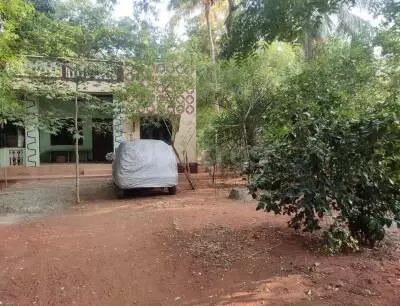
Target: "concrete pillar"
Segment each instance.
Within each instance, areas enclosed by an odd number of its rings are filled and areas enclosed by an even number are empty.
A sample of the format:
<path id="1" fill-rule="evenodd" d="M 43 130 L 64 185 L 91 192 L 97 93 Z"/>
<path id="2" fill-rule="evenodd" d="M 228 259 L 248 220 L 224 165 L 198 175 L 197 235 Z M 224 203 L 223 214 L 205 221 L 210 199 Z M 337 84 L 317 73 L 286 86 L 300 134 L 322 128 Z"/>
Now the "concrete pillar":
<path id="1" fill-rule="evenodd" d="M 26 123 L 25 130 L 25 163 L 27 167 L 36 167 L 40 165 L 40 155 L 39 140 L 38 117 L 39 105 L 38 101 L 25 101 L 25 107 L 28 119 Z"/>

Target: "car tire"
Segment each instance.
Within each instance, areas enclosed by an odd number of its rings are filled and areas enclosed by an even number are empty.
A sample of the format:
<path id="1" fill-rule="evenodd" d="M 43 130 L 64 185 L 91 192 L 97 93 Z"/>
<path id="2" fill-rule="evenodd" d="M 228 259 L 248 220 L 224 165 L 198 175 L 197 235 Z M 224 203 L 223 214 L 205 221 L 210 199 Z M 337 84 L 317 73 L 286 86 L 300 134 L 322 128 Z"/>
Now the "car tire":
<path id="1" fill-rule="evenodd" d="M 177 187 L 175 186 L 171 187 L 168 187 L 168 191 L 170 195 L 175 195 L 177 192 Z"/>
<path id="2" fill-rule="evenodd" d="M 121 199 L 125 197 L 125 190 L 122 189 L 117 186 L 115 186 L 114 190 L 115 194 L 118 199 Z"/>

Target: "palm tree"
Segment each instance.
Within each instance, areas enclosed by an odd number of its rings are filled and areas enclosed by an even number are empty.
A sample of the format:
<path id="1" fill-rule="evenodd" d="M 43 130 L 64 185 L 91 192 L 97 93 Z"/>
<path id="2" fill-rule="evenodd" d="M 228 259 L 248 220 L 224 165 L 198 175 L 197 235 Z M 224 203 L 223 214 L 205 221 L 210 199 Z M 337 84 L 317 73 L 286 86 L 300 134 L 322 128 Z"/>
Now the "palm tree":
<path id="1" fill-rule="evenodd" d="M 214 6 L 215 2 L 214 0 L 170 0 L 168 7 L 171 10 L 177 10 L 180 15 L 189 15 L 197 10 L 202 10 L 205 18 L 207 28 L 209 44 L 211 64 L 212 64 L 214 72 L 214 78 L 215 90 L 217 87 L 217 83 L 216 60 L 216 55 L 214 39 L 213 31 L 212 26 L 210 20 L 211 8 Z M 216 111 L 219 112 L 219 107 L 218 103 L 214 98 Z"/>
<path id="2" fill-rule="evenodd" d="M 201 9 L 203 11 L 206 23 L 208 34 L 210 50 L 210 58 L 215 62 L 215 47 L 213 34 L 213 30 L 211 25 L 210 18 L 211 7 L 215 4 L 214 0 L 170 0 L 168 5 L 168 9 L 173 10 L 177 10 L 179 15 L 189 15 L 196 11 Z"/>
<path id="3" fill-rule="evenodd" d="M 373 37 L 375 33 L 375 28 L 366 20 L 358 16 L 351 11 L 352 7 L 346 4 L 341 4 L 336 14 L 331 15 L 327 14 L 324 15 L 320 27 L 314 31 L 309 32 L 305 32 L 305 37 L 302 45 L 303 53 L 306 58 L 312 58 L 314 55 L 315 42 L 322 41 L 328 37 L 333 36 L 344 37 L 342 38 L 353 39 L 363 37 L 369 39 Z M 358 0 L 355 7 L 363 9 L 367 9 L 369 5 L 376 0 Z"/>

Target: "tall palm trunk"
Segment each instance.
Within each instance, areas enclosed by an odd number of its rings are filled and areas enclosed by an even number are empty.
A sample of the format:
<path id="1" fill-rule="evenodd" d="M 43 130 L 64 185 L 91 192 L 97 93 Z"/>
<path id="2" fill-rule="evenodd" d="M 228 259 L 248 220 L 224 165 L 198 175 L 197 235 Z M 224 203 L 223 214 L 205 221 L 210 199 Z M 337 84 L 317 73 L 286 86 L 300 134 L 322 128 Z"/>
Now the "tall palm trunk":
<path id="1" fill-rule="evenodd" d="M 206 23 L 208 31 L 208 35 L 210 47 L 210 58 L 211 56 L 212 63 L 215 63 L 215 47 L 213 39 L 213 35 L 210 20 L 210 9 L 211 9 L 209 1 L 206 1 L 205 6 L 205 13 Z"/>
<path id="2" fill-rule="evenodd" d="M 215 48 L 213 36 L 213 33 L 210 21 L 210 13 L 211 5 L 210 0 L 205 0 L 204 2 L 205 12 L 205 16 L 208 33 L 209 42 L 210 46 L 210 53 L 211 61 L 213 68 L 214 89 L 214 99 L 216 112 L 219 112 L 219 104 L 217 100 L 216 102 L 216 95 L 215 95 L 217 88 L 217 74 L 216 63 Z"/>

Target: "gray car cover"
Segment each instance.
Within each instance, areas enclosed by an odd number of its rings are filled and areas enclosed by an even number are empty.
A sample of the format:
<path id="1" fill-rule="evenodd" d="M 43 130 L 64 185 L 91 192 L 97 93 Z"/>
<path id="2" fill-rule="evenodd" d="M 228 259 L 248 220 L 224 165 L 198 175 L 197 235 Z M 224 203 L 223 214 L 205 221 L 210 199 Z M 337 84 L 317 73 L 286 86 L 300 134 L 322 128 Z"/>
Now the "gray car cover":
<path id="1" fill-rule="evenodd" d="M 134 140 L 121 143 L 116 151 L 113 162 L 113 176 L 114 182 L 120 189 L 147 188 L 170 187 L 176 186 L 178 182 L 177 160 L 174 152 L 171 146 L 160 140 Z"/>

